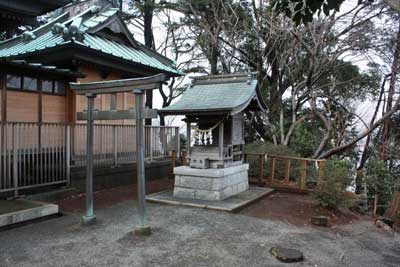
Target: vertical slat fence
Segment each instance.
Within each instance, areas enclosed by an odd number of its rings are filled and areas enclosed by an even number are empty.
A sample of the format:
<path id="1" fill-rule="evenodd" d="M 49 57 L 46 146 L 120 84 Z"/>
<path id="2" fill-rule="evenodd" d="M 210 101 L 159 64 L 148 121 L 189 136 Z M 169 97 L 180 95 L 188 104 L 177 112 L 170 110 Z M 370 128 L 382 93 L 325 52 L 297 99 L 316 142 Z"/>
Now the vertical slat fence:
<path id="1" fill-rule="evenodd" d="M 18 196 L 20 190 L 42 186 L 69 183 L 71 166 L 84 166 L 86 162 L 86 124 L 77 124 L 73 125 L 53 123 L 0 122 L 1 127 L 0 136 L 0 193 L 13 191 L 15 196 Z M 96 124 L 94 128 L 94 165 L 116 165 L 136 161 L 135 140 L 135 125 L 112 125 Z M 170 157 L 171 151 L 179 151 L 179 127 L 145 126 L 145 158 L 150 161 L 162 158 Z"/>
<path id="2" fill-rule="evenodd" d="M 115 165 L 132 162 L 136 162 L 136 154 L 135 125 L 112 125 L 96 124 L 94 127 L 94 165 Z M 170 152 L 173 150 L 177 151 L 179 146 L 179 128 L 166 126 L 145 126 L 145 159 L 151 161 L 157 159 L 170 157 Z M 73 139 L 72 160 L 73 166 L 81 166 L 85 165 L 86 149 L 86 124 L 77 124 L 72 126 L 74 135 Z"/>
<path id="3" fill-rule="evenodd" d="M 62 124 L 44 123 L 40 124 L 36 123 L 16 122 L 1 122 L 0 155 L 0 192 L 14 191 L 14 195 L 18 196 L 20 190 L 41 186 L 58 184 L 67 182 L 66 159 L 68 158 L 66 154 L 66 125 Z"/>

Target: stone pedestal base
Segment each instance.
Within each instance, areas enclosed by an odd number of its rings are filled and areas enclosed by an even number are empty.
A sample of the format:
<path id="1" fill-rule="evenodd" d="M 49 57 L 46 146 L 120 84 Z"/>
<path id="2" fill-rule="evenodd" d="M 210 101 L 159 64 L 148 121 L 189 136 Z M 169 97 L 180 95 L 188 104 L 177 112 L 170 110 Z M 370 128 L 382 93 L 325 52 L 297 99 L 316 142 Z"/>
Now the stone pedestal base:
<path id="1" fill-rule="evenodd" d="M 94 216 L 89 217 L 85 215 L 86 216 L 83 216 L 81 220 L 81 224 L 84 226 L 88 226 L 96 224 L 96 216 L 92 215 Z"/>
<path id="2" fill-rule="evenodd" d="M 151 227 L 147 225 L 143 226 L 136 226 L 135 231 L 134 229 L 134 234 L 138 236 L 150 236 L 151 234 Z"/>
<path id="3" fill-rule="evenodd" d="M 196 169 L 184 166 L 174 168 L 175 180 L 175 185 L 173 193 L 174 197 L 207 200 L 213 201 L 218 200 L 222 200 L 242 192 L 248 190 L 249 186 L 248 179 L 248 172 L 249 164 L 242 164 L 237 166 L 220 169 Z"/>

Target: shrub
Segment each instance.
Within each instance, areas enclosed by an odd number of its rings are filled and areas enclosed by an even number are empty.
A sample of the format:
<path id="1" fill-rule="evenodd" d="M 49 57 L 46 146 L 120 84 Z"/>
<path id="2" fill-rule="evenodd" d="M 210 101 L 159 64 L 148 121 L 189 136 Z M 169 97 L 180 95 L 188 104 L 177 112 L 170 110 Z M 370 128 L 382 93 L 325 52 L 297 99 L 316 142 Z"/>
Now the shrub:
<path id="1" fill-rule="evenodd" d="M 277 155 L 284 156 L 292 156 L 294 157 L 299 156 L 294 151 L 285 146 L 281 145 L 274 145 L 273 143 L 260 141 L 259 141 L 254 142 L 249 144 L 246 144 L 244 148 L 245 153 L 264 153 Z"/>
<path id="2" fill-rule="evenodd" d="M 346 189 L 350 184 L 352 180 L 351 165 L 349 161 L 343 160 L 331 160 L 325 162 L 324 178 L 318 183 L 313 192 L 313 197 L 317 200 L 319 205 L 329 209 L 336 209 L 340 207 L 347 206 L 349 198 L 345 196 Z"/>
<path id="3" fill-rule="evenodd" d="M 398 175 L 394 172 L 390 170 L 385 162 L 377 159 L 371 158 L 366 165 L 366 169 L 365 180 L 367 184 L 368 190 L 368 196 L 371 200 L 375 194 L 379 194 L 378 205 L 385 208 L 380 210 L 382 214 L 387 206 L 388 206 L 395 192 L 400 189 L 400 180 Z"/>

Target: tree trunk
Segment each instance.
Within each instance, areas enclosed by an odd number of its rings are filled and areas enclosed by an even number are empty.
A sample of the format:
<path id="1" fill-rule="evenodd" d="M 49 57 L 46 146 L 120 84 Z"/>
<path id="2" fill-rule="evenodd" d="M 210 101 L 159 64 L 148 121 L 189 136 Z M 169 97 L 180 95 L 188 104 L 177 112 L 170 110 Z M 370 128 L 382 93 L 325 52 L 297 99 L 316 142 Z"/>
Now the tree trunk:
<path id="1" fill-rule="evenodd" d="M 152 28 L 152 24 L 154 7 L 154 0 L 145 0 L 144 3 L 143 8 L 144 30 L 144 36 L 145 46 L 150 47 L 148 48 L 154 49 L 154 37 Z M 151 90 L 146 90 L 145 105 L 146 107 L 151 108 L 153 107 L 153 91 Z M 145 125 L 150 125 L 152 124 L 152 120 L 150 119 L 146 119 L 145 121 Z"/>
<path id="2" fill-rule="evenodd" d="M 348 143 L 341 146 L 330 149 L 322 153 L 318 158 L 327 158 L 331 156 L 339 153 L 353 146 L 359 141 L 367 136 L 372 133 L 372 131 L 378 127 L 386 122 L 394 113 L 398 111 L 400 104 L 400 96 L 397 96 L 396 100 L 393 105 L 393 97 L 395 94 L 395 88 L 397 76 L 399 69 L 400 45 L 400 22 L 397 35 L 395 50 L 392 64 L 391 68 L 390 79 L 389 91 L 393 92 L 389 104 L 389 97 L 386 101 L 386 107 L 384 113 L 381 118 L 374 123 L 362 133 Z M 381 156 L 387 152 L 381 150 Z M 390 107 L 390 109 L 387 108 L 388 104 Z M 383 150 L 387 150 L 384 147 Z M 384 144 L 385 147 L 387 144 Z"/>
<path id="3" fill-rule="evenodd" d="M 385 214 L 385 217 L 389 218 L 397 222 L 398 223 L 400 223 L 400 218 L 398 217 L 400 213 L 400 192 L 395 192 L 389 206 Z"/>
<path id="4" fill-rule="evenodd" d="M 385 89 L 386 79 L 386 77 L 385 76 L 381 86 L 381 89 L 377 104 L 373 115 L 371 119 L 370 124 L 371 126 L 375 121 L 376 117 L 379 111 Z M 369 134 L 366 141 L 364 150 L 363 151 L 361 156 L 359 165 L 357 169 L 358 170 L 359 170 L 363 169 L 368 158 L 368 149 L 371 138 L 371 135 Z"/>
<path id="5" fill-rule="evenodd" d="M 317 116 L 324 125 L 325 129 L 325 133 L 319 145 L 314 152 L 312 158 L 317 158 L 321 153 L 325 147 L 329 140 L 332 130 L 332 124 L 329 118 L 325 117 L 325 115 L 318 111 L 315 97 L 312 97 L 309 102 L 313 113 L 316 117 Z"/>
<path id="6" fill-rule="evenodd" d="M 219 51 L 218 44 L 212 44 L 210 48 L 211 52 L 210 50 L 209 64 L 210 62 L 211 74 L 213 75 L 218 74 L 218 65 Z"/>
<path id="7" fill-rule="evenodd" d="M 160 120 L 160 126 L 165 126 L 165 117 L 164 116 L 160 114 L 159 116 Z"/>
<path id="8" fill-rule="evenodd" d="M 400 47 L 400 22 L 399 25 L 396 41 L 396 45 L 394 53 L 393 62 L 391 67 L 390 82 L 388 92 L 385 113 L 392 109 L 393 95 L 394 97 L 396 79 L 399 65 Z M 383 161 L 387 158 L 388 144 L 390 137 L 391 122 L 390 117 L 384 121 L 383 126 L 383 132 L 381 141 L 382 145 L 380 151 L 380 157 Z"/>

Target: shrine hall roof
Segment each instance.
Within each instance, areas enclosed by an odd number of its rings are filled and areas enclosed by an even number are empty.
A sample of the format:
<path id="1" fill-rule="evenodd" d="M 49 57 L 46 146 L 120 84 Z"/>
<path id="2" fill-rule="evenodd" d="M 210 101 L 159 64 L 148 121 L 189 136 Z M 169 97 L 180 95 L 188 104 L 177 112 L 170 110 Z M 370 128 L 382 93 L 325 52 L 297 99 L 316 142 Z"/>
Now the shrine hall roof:
<path id="1" fill-rule="evenodd" d="M 25 59 L 35 57 L 39 57 L 54 51 L 65 55 L 73 51 L 79 51 L 86 56 L 90 53 L 98 57 L 115 60 L 121 64 L 128 64 L 129 68 L 148 69 L 155 73 L 165 73 L 169 76 L 178 76 L 182 74 L 177 70 L 174 62 L 135 40 L 133 36 L 129 31 L 125 23 L 121 18 L 118 9 L 109 6 L 102 8 L 98 6 L 92 6 L 79 14 L 72 16 L 69 12 L 65 12 L 59 15 L 45 24 L 31 31 L 27 31 L 22 34 L 8 40 L 0 42 L 0 59 Z"/>
<path id="2" fill-rule="evenodd" d="M 262 99 L 257 86 L 257 81 L 253 74 L 248 73 L 240 74 L 218 75 L 193 77 L 192 83 L 183 94 L 181 98 L 175 103 L 158 111 L 166 115 L 183 115 L 192 114 L 213 113 L 223 114 L 225 113 L 233 115 L 242 111 L 248 107 L 255 109 L 264 110 L 266 107 Z"/>

